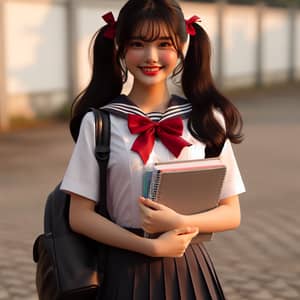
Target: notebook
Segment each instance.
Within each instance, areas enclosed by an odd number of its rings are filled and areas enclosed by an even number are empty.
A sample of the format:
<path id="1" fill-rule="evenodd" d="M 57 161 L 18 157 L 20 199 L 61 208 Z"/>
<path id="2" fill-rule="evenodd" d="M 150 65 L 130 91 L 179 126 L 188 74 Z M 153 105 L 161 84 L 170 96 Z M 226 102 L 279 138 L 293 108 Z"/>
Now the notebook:
<path id="1" fill-rule="evenodd" d="M 226 171 L 226 168 L 219 158 L 211 158 L 207 159 L 159 163 L 155 164 L 149 184 L 149 173 L 143 177 L 148 179 L 148 198 L 163 204 L 182 214 L 193 214 L 207 211 L 217 206 L 221 189 Z M 193 239 L 193 242 L 208 241 L 212 239 L 212 233 L 201 233 Z M 144 190 L 147 185 L 144 181 Z"/>

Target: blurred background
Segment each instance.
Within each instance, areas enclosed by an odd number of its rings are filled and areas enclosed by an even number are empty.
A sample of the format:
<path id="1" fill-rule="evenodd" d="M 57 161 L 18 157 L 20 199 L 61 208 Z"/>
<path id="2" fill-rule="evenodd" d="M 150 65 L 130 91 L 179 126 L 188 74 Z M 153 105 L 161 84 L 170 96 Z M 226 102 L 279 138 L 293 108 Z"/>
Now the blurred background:
<path id="1" fill-rule="evenodd" d="M 232 100 L 242 113 L 245 124 L 244 130 L 245 140 L 241 145 L 235 146 L 236 154 L 248 192 L 240 196 L 243 218 L 241 227 L 236 231 L 216 234 L 214 240 L 207 245 L 214 260 L 226 293 L 229 300 L 280 299 L 300 299 L 300 220 L 299 216 L 300 180 L 299 142 L 300 124 L 300 0 L 271 0 L 265 1 L 239 0 L 223 1 L 179 1 L 187 19 L 195 14 L 201 17 L 201 24 L 208 32 L 212 45 L 212 69 L 217 86 Z M 35 236 L 43 230 L 43 213 L 46 197 L 62 177 L 73 147 L 73 143 L 68 131 L 68 119 L 70 106 L 75 96 L 88 84 L 90 74 L 88 47 L 93 34 L 104 24 L 101 16 L 111 10 L 117 18 L 119 9 L 127 1 L 105 0 L 0 0 L 0 300 L 37 299 L 34 282 L 35 266 L 31 259 L 32 244 Z M 124 88 L 124 92 L 130 88 L 130 80 Z"/>
<path id="2" fill-rule="evenodd" d="M 81 1 L 57 0 L 53 1 L 41 0 L 1 0 L 0 15 L 0 126 L 4 130 L 17 120 L 54 115 L 61 115 L 77 93 L 88 84 L 90 69 L 87 49 L 92 36 L 103 23 L 101 16 L 109 9 L 117 16 L 119 9 L 126 1 L 108 0 L 89 0 Z M 270 0 L 263 3 L 249 0 L 224 2 L 186 1 L 181 2 L 186 18 L 198 13 L 202 20 L 201 24 L 207 31 L 212 41 L 212 67 L 215 78 L 220 87 L 231 88 L 249 87 L 298 80 L 300 76 L 300 16 L 296 0 Z"/>

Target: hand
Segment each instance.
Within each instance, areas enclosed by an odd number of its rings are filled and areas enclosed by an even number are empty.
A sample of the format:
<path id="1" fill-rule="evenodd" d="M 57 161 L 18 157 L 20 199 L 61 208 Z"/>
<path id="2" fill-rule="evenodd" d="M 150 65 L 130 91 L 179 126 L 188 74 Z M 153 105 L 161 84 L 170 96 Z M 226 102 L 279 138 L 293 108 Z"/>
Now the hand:
<path id="1" fill-rule="evenodd" d="M 189 227 L 185 228 L 175 229 L 164 233 L 157 238 L 152 240 L 154 244 L 154 252 L 152 256 L 159 257 L 182 257 L 191 241 L 198 233 L 199 231 L 197 227 Z"/>
<path id="2" fill-rule="evenodd" d="M 149 233 L 159 233 L 169 231 L 183 226 L 183 215 L 178 213 L 166 206 L 158 203 L 152 200 L 141 197 L 139 199 L 139 203 L 141 215 L 141 226 L 143 230 Z"/>

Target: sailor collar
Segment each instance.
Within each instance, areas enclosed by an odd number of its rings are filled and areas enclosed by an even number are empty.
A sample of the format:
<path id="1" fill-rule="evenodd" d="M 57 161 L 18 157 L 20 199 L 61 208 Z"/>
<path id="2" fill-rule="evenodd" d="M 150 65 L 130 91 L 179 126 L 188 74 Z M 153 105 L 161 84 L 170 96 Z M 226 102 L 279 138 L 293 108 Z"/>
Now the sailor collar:
<path id="1" fill-rule="evenodd" d="M 127 118 L 129 114 L 135 114 L 140 116 L 147 117 L 153 121 L 162 121 L 179 115 L 182 119 L 188 118 L 192 109 L 192 105 L 185 99 L 176 95 L 172 95 L 169 102 L 168 106 L 165 112 L 155 112 L 145 113 L 134 103 L 126 95 L 122 94 L 117 97 L 111 102 L 107 105 L 102 108 L 109 112 L 119 116 L 123 118 Z"/>

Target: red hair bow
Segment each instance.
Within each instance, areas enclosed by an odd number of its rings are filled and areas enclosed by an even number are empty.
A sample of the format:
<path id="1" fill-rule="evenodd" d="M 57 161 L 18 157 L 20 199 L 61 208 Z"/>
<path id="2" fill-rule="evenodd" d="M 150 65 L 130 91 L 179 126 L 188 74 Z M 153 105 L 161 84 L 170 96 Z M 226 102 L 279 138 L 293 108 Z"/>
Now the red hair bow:
<path id="1" fill-rule="evenodd" d="M 186 25 L 186 29 L 187 33 L 191 35 L 192 36 L 196 35 L 196 31 L 194 27 L 193 28 L 193 24 L 197 22 L 201 22 L 200 18 L 198 16 L 194 15 L 194 16 L 187 20 L 185 20 Z"/>
<path id="2" fill-rule="evenodd" d="M 104 37 L 108 38 L 109 39 L 114 39 L 116 34 L 116 28 L 117 22 L 116 22 L 114 17 L 112 13 L 113 12 L 109 12 L 102 16 L 102 17 L 104 20 L 108 25 L 104 33 Z"/>

